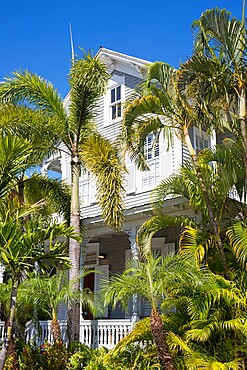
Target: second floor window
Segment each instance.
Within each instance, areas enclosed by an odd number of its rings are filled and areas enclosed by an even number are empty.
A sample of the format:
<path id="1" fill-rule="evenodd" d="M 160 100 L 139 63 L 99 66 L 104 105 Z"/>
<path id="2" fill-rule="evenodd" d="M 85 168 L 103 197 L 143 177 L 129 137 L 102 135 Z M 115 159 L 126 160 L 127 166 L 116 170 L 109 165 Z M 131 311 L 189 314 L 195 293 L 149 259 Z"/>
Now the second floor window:
<path id="1" fill-rule="evenodd" d="M 150 160 L 159 157 L 159 141 L 158 137 L 155 137 L 155 134 L 151 133 L 146 137 L 144 144 L 144 156 L 146 160 Z"/>
<path id="2" fill-rule="evenodd" d="M 111 120 L 113 120 L 117 118 L 120 118 L 122 114 L 121 105 L 121 86 L 117 86 L 111 89 L 111 99 L 110 110 L 110 114 Z"/>

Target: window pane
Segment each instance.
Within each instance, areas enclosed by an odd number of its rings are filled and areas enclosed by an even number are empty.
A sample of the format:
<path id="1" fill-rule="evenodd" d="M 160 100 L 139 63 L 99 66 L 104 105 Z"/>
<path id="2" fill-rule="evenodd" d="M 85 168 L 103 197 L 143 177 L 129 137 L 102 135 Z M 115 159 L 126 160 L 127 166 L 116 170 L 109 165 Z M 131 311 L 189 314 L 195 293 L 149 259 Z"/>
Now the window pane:
<path id="1" fill-rule="evenodd" d="M 121 104 L 118 104 L 117 107 L 117 117 L 121 117 Z"/>
<path id="2" fill-rule="evenodd" d="M 116 106 L 114 106 L 116 105 L 112 106 L 112 120 L 116 118 Z"/>
<path id="3" fill-rule="evenodd" d="M 116 100 L 119 101 L 117 100 L 121 100 L 121 86 L 118 86 L 116 90 L 117 90 L 117 96 Z"/>
<path id="4" fill-rule="evenodd" d="M 115 102 L 115 88 L 111 90 L 111 103 Z"/>

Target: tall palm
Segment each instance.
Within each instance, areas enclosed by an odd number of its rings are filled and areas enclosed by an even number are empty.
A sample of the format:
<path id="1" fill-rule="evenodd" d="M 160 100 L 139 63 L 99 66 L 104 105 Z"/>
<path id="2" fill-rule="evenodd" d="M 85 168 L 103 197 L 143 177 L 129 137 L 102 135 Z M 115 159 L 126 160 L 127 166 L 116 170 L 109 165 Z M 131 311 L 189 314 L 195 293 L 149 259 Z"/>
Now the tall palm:
<path id="1" fill-rule="evenodd" d="M 76 232 L 80 232 L 80 212 L 79 189 L 79 179 L 81 168 L 87 169 L 96 177 L 97 185 L 97 194 L 101 204 L 103 217 L 106 223 L 117 230 L 121 228 L 123 220 L 123 191 L 122 180 L 124 171 L 117 147 L 111 144 L 105 139 L 94 133 L 95 129 L 92 121 L 97 113 L 96 107 L 98 99 L 105 91 L 109 76 L 103 63 L 98 58 L 93 58 L 88 54 L 81 60 L 76 61 L 70 70 L 69 79 L 70 87 L 69 104 L 65 106 L 60 96 L 51 84 L 38 76 L 29 72 L 16 72 L 0 86 L 0 99 L 7 112 L 3 113 L 5 125 L 10 125 L 13 116 L 15 120 L 15 131 L 23 133 L 30 128 L 30 133 L 40 129 L 39 116 L 43 117 L 41 122 L 45 122 L 44 130 L 48 129 L 51 140 L 50 149 L 58 148 L 58 144 L 64 144 L 62 148 L 71 158 L 71 171 L 72 177 L 71 192 L 70 225 L 74 227 Z M 72 262 L 72 266 L 69 272 L 69 276 L 72 281 L 79 275 L 80 259 L 80 243 L 72 238 L 69 243 L 70 258 Z M 79 340 L 79 305 L 74 305 L 68 309 L 68 319 L 69 336 L 71 340 Z M 75 291 L 80 287 L 75 282 Z M 29 107 L 22 107 L 25 102 Z M 10 113 L 14 110 L 14 116 Z M 20 111 L 20 115 L 15 113 Z"/>
<path id="2" fill-rule="evenodd" d="M 216 108 L 221 115 L 224 111 L 224 120 L 219 123 L 230 129 L 242 142 L 243 150 L 243 158 L 245 166 L 245 176 L 247 179 L 247 146 L 246 123 L 246 80 L 247 72 L 246 63 L 247 39 L 246 26 L 244 22 L 244 17 L 241 21 L 235 18 L 231 17 L 231 13 L 224 9 L 214 8 L 202 13 L 201 18 L 193 23 L 195 55 L 181 67 L 180 85 L 180 90 L 187 99 L 197 100 L 201 106 L 203 105 L 206 111 L 208 108 L 206 102 L 210 94 L 211 96 L 211 108 Z M 201 86 L 205 86 L 204 94 L 200 94 Z M 215 126 L 219 126 L 218 122 Z"/>
<path id="3" fill-rule="evenodd" d="M 127 144 L 127 148 L 130 152 L 131 156 L 140 168 L 147 168 L 144 156 L 144 141 L 147 135 L 152 132 L 164 133 L 169 143 L 174 133 L 186 143 L 188 149 L 200 183 L 205 203 L 209 216 L 209 220 L 214 232 L 219 253 L 226 276 L 229 278 L 229 270 L 221 239 L 218 230 L 218 223 L 214 216 L 210 199 L 204 180 L 203 174 L 197 160 L 197 154 L 190 137 L 189 132 L 189 128 L 193 126 L 206 127 L 211 128 L 213 119 L 210 114 L 206 114 L 197 100 L 185 99 L 181 94 L 179 86 L 180 78 L 180 71 L 176 71 L 166 63 L 156 62 L 149 67 L 146 80 L 140 90 L 140 96 L 128 103 L 126 107 L 124 118 L 124 138 Z"/>
<path id="4" fill-rule="evenodd" d="M 1 262 L 9 273 L 11 283 L 10 312 L 7 329 L 7 333 L 4 342 L 0 356 L 0 369 L 3 369 L 7 354 L 8 348 L 10 343 L 15 316 L 17 295 L 19 286 L 21 283 L 23 274 L 27 276 L 31 272 L 35 270 L 35 261 L 39 264 L 42 269 L 46 269 L 50 265 L 54 265 L 58 263 L 65 266 L 71 266 L 67 256 L 64 244 L 68 237 L 76 237 L 71 227 L 67 228 L 64 224 L 58 225 L 54 224 L 46 229 L 43 228 L 41 224 L 34 220 L 25 218 L 34 211 L 32 210 L 24 210 L 18 206 L 18 201 L 14 202 L 12 200 L 8 207 L 1 207 L 0 226 L 0 258 Z M 57 237 L 65 237 L 63 244 L 55 240 Z"/>

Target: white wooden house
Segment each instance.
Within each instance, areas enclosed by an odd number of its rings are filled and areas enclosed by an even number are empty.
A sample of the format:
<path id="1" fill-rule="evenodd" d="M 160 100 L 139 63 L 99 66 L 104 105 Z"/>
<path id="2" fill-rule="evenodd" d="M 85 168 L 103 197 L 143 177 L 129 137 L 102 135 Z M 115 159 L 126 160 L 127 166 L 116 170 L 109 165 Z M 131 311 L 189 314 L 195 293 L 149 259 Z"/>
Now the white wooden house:
<path id="1" fill-rule="evenodd" d="M 95 185 L 93 177 L 87 172 L 82 173 L 80 180 L 81 200 L 81 213 L 85 226 L 85 239 L 82 259 L 85 266 L 94 267 L 103 274 L 90 274 L 84 284 L 96 291 L 100 289 L 102 278 L 107 278 L 109 274 L 123 271 L 126 260 L 137 253 L 135 240 L 138 229 L 144 221 L 149 219 L 152 214 L 152 208 L 150 202 L 150 196 L 153 189 L 160 181 L 176 171 L 188 157 L 187 149 L 175 135 L 172 147 L 167 151 L 167 143 L 161 134 L 158 143 L 153 146 L 153 135 L 151 134 L 146 138 L 145 149 L 146 157 L 150 170 L 141 172 L 127 156 L 126 160 L 128 171 L 125 204 L 126 208 L 125 215 L 125 221 L 121 232 L 116 232 L 104 225 L 101 216 L 101 211 L 96 201 L 95 194 Z M 106 94 L 99 99 L 96 121 L 99 132 L 110 140 L 114 141 L 121 129 L 124 102 L 129 99 L 135 88 L 145 77 L 148 61 L 103 48 L 101 48 L 97 54 L 106 65 L 111 76 Z M 108 334 L 107 328 L 116 325 L 121 332 L 126 334 L 130 327 L 131 320 L 149 315 L 150 307 L 146 302 L 133 300 L 128 312 L 122 311 L 120 307 L 114 310 L 108 307 L 102 315 L 101 320 L 104 324 L 99 335 L 99 320 L 93 334 L 102 339 L 101 343 L 111 348 L 111 344 L 103 343 Z M 168 252 L 176 249 L 180 229 L 176 227 L 169 227 L 154 235 L 152 247 L 164 255 Z M 70 168 L 70 158 L 62 151 L 45 162 L 42 171 L 50 169 L 60 172 L 62 179 L 70 183 L 71 179 Z M 166 199 L 164 210 L 167 214 L 178 215 L 185 214 L 196 217 L 191 209 L 187 207 L 182 198 Z M 212 145 L 212 138 L 195 128 L 191 128 L 190 134 L 195 145 L 199 150 Z M 85 339 L 88 332 L 88 327 L 92 325 L 88 313 L 82 312 L 82 327 L 81 338 L 91 345 L 95 346 L 95 339 Z M 65 100 L 65 104 L 69 104 L 69 94 Z M 105 330 L 105 336 L 101 333 Z M 117 334 L 118 339 L 122 336 Z"/>

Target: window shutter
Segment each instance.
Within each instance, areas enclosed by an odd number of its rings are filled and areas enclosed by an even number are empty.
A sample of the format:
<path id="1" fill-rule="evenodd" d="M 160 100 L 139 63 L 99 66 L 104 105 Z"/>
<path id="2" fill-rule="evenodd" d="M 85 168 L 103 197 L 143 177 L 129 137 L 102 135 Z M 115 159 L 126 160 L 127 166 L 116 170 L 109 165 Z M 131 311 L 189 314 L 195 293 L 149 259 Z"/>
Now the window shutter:
<path id="1" fill-rule="evenodd" d="M 162 180 L 166 178 L 172 174 L 172 148 L 171 146 L 167 152 L 167 145 L 164 137 L 161 134 L 160 139 L 161 143 L 160 148 L 161 148 L 160 155 L 160 179 Z"/>
<path id="2" fill-rule="evenodd" d="M 136 189 L 136 172 L 135 165 L 130 159 L 128 155 L 126 158 L 126 163 L 128 170 L 128 172 L 126 176 L 127 187 L 127 194 L 134 193 L 135 193 Z"/>
<path id="3" fill-rule="evenodd" d="M 96 191 L 97 193 L 96 186 L 96 181 L 94 177 L 94 176 L 91 175 L 90 178 L 90 203 L 95 203 L 96 201 Z"/>

